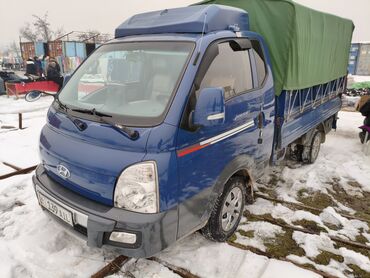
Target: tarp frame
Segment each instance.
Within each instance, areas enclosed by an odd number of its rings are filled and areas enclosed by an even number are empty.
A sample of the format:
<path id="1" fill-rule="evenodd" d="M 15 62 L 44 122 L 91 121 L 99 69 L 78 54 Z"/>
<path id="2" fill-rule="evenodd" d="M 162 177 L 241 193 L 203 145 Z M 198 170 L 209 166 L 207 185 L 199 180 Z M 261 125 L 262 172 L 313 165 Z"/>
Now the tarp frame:
<path id="1" fill-rule="evenodd" d="M 297 115 L 304 113 L 306 111 L 311 110 L 316 108 L 327 101 L 336 97 L 345 90 L 346 77 L 342 77 L 335 80 L 331 81 L 326 84 L 319 84 L 316 89 L 315 86 L 306 89 L 302 89 L 290 90 L 286 91 L 286 111 L 284 116 L 285 122 L 288 122 Z"/>

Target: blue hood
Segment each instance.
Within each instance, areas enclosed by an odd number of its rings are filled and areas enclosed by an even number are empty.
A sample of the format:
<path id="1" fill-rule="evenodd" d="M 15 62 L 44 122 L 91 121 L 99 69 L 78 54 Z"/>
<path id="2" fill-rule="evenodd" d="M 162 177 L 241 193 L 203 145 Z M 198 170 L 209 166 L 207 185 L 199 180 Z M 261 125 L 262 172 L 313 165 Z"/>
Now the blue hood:
<path id="1" fill-rule="evenodd" d="M 113 205 L 113 197 L 116 180 L 124 168 L 131 164 L 136 163 L 142 160 L 146 152 L 146 146 L 151 128 L 139 128 L 140 137 L 134 141 L 130 139 L 115 129 L 108 125 L 90 121 L 82 120 L 87 124 L 87 128 L 81 132 L 66 115 L 56 111 L 52 106 L 48 113 L 48 123 L 42 130 L 40 140 L 40 150 L 41 158 L 49 176 L 66 187 L 78 193 L 101 203 L 108 205 Z M 62 165 L 68 169 L 70 173 L 70 177 L 64 178 L 59 175 L 57 169 L 58 165 Z"/>

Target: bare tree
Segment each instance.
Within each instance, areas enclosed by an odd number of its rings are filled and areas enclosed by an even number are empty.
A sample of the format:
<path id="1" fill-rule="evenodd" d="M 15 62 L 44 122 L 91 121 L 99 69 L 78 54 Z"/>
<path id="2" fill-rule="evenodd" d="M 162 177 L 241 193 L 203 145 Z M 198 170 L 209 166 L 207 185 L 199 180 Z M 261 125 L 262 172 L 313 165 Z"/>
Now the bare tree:
<path id="1" fill-rule="evenodd" d="M 61 36 L 64 32 L 63 28 L 58 28 L 54 31 L 51 27 L 51 25 L 48 18 L 48 12 L 46 12 L 43 16 L 33 15 L 34 20 L 31 25 L 31 23 L 27 22 L 20 30 L 20 35 L 27 40 L 34 42 L 39 40 L 46 41 L 50 41 L 57 37 Z"/>
<path id="2" fill-rule="evenodd" d="M 36 15 L 31 15 L 33 16 L 35 20 L 34 22 L 34 26 L 36 30 L 40 35 L 43 41 L 49 41 L 51 40 L 53 35 L 53 31 L 50 28 L 50 24 L 48 20 L 48 12 L 46 12 L 43 16 L 43 17 Z"/>
<path id="3" fill-rule="evenodd" d="M 14 41 L 13 42 L 9 44 L 6 46 L 4 46 L 2 50 L 3 50 L 0 56 L 5 56 L 20 57 L 20 48 L 18 44 Z"/>
<path id="4" fill-rule="evenodd" d="M 61 27 L 57 29 L 53 32 L 54 38 L 53 38 L 54 40 L 58 38 L 63 36 L 65 33 L 65 31 L 63 27 Z"/>
<path id="5" fill-rule="evenodd" d="M 77 36 L 80 41 L 85 41 L 92 40 L 96 37 L 100 35 L 100 32 L 96 30 L 88 30 L 88 31 L 81 33 L 77 34 L 79 35 Z"/>
<path id="6" fill-rule="evenodd" d="M 31 23 L 26 23 L 22 28 L 21 26 L 20 32 L 20 36 L 26 39 L 26 40 L 34 42 L 38 40 L 38 36 L 37 32 L 33 30 L 30 24 Z"/>
<path id="7" fill-rule="evenodd" d="M 17 44 L 14 40 L 13 42 L 9 44 L 8 49 L 15 54 L 16 57 L 21 57 L 21 53 L 19 44 Z"/>

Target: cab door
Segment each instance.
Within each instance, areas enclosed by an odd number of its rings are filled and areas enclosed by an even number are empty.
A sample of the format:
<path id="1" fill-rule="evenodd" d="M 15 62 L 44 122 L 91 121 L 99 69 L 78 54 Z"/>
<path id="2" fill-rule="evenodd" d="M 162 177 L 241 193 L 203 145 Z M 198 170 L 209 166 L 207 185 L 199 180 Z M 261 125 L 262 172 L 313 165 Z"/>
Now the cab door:
<path id="1" fill-rule="evenodd" d="M 201 80 L 199 87 L 193 91 L 180 128 L 177 139 L 178 145 L 177 154 L 179 171 L 179 186 L 178 190 L 179 202 L 179 222 L 178 237 L 181 237 L 207 220 L 207 213 L 210 197 L 213 193 L 213 187 L 227 165 L 233 160 L 243 155 L 250 156 L 253 165 L 257 165 L 261 155 L 259 140 L 261 130 L 258 123 L 264 100 L 264 93 L 262 89 L 256 89 L 255 62 L 251 49 L 235 46 L 235 39 L 216 41 L 217 52 Z M 193 127 L 191 121 L 191 114 L 195 106 L 198 96 L 202 93 L 202 89 L 220 87 L 224 89 L 225 95 L 225 117 L 223 123 L 210 127 Z M 238 38 L 238 44 L 243 45 L 251 45 L 250 40 Z M 205 57 L 202 62 L 208 61 Z"/>
<path id="2" fill-rule="evenodd" d="M 259 173 L 261 175 L 264 169 L 270 161 L 271 157 L 274 137 L 275 102 L 275 95 L 273 79 L 271 68 L 268 61 L 268 50 L 259 38 L 250 38 L 252 46 L 250 50 L 250 54 L 254 83 L 254 89 L 253 93 L 262 98 L 260 102 L 260 111 L 258 115 L 257 125 L 259 130 L 258 143 L 258 154 L 255 159 L 258 161 Z"/>

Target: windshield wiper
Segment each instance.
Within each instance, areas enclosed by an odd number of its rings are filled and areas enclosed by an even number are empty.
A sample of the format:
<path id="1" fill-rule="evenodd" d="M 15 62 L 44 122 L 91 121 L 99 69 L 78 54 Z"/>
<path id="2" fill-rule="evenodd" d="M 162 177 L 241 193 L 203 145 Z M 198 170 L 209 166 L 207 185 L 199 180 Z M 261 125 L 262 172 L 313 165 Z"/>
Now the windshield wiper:
<path id="1" fill-rule="evenodd" d="M 95 108 L 91 109 L 71 109 L 72 111 L 80 113 L 88 114 L 100 117 L 109 117 L 111 118 L 112 116 L 108 114 L 106 114 L 98 111 L 97 112 Z"/>
<path id="2" fill-rule="evenodd" d="M 69 107 L 65 104 L 62 103 L 59 99 L 58 93 L 55 97 L 55 99 L 58 104 L 59 108 L 63 109 L 66 113 L 67 115 L 68 113 Z"/>
<path id="3" fill-rule="evenodd" d="M 138 139 L 139 135 L 139 132 L 121 124 L 115 123 L 108 120 L 103 117 L 110 118 L 112 118 L 112 115 L 111 115 L 97 111 L 96 110 L 95 108 L 92 109 L 71 109 L 72 111 L 80 113 L 89 114 L 98 117 L 100 121 L 109 125 L 120 131 L 124 132 L 130 139 L 134 140 Z"/>

